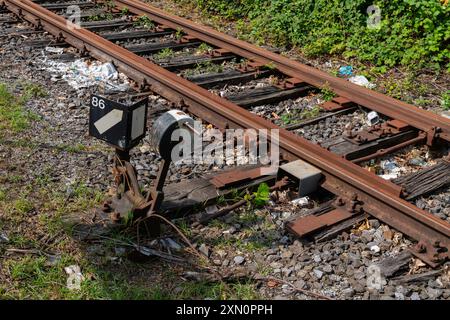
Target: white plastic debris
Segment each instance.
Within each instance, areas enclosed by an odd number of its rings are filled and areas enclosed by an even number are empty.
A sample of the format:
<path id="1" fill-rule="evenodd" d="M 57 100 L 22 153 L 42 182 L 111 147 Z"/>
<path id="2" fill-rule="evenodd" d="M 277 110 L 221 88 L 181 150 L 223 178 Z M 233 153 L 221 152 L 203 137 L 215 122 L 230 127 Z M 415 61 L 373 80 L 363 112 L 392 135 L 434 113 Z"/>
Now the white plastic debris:
<path id="1" fill-rule="evenodd" d="M 45 49 L 46 51 L 51 53 L 62 54 L 64 52 L 64 48 L 50 47 L 46 47 Z"/>
<path id="2" fill-rule="evenodd" d="M 383 170 L 394 171 L 398 169 L 398 166 L 396 162 L 392 160 L 384 160 L 382 161 L 381 161 L 380 165 Z"/>
<path id="3" fill-rule="evenodd" d="M 52 60 L 50 59 L 44 54 L 43 60 L 39 61 L 40 65 L 44 66 L 44 69 L 51 72 L 53 81 L 64 80 L 73 88 L 77 90 L 94 86 L 103 85 L 106 90 L 117 91 L 123 92 L 128 90 L 130 86 L 127 77 L 123 74 L 118 72 L 112 63 L 103 63 L 96 61 L 89 61 L 86 59 L 81 59 L 71 62 L 64 62 Z"/>
<path id="4" fill-rule="evenodd" d="M 292 204 L 299 207 L 303 207 L 308 205 L 310 200 L 309 197 L 301 197 L 303 198 L 298 198 L 291 201 Z"/>
<path id="5" fill-rule="evenodd" d="M 379 246 L 378 245 L 374 245 L 370 247 L 370 250 L 374 253 L 379 253 L 381 250 Z"/>
<path id="6" fill-rule="evenodd" d="M 165 247 L 173 250 L 178 251 L 182 250 L 183 247 L 177 242 L 174 240 L 170 238 L 163 238 L 165 239 L 160 239 L 160 243 Z"/>
<path id="7" fill-rule="evenodd" d="M 9 239 L 5 233 L 0 233 L 0 243 L 5 242 L 9 242 Z"/>
<path id="8" fill-rule="evenodd" d="M 116 69 L 112 63 L 106 63 L 101 66 L 101 70 L 103 77 L 109 80 L 110 79 L 117 80 L 118 76 L 118 73 Z"/>
<path id="9" fill-rule="evenodd" d="M 450 119 L 450 111 L 443 111 L 445 112 L 441 112 L 441 115 L 446 118 Z"/>
<path id="10" fill-rule="evenodd" d="M 382 160 L 380 164 L 381 169 L 383 169 L 384 173 L 383 175 L 380 175 L 380 177 L 386 180 L 390 180 L 396 178 L 401 174 L 402 170 L 397 164 L 395 161 L 391 160 Z"/>
<path id="11" fill-rule="evenodd" d="M 377 112 L 376 111 L 372 111 L 368 113 L 367 118 L 368 125 L 372 126 L 378 124 L 380 122 L 380 118 Z"/>
<path id="12" fill-rule="evenodd" d="M 370 89 L 374 88 L 376 85 L 369 82 L 369 81 L 365 76 L 357 75 L 358 76 L 353 76 L 349 78 L 349 80 L 350 82 L 358 85 L 363 86 Z"/>
<path id="13" fill-rule="evenodd" d="M 83 275 L 79 266 L 77 265 L 72 265 L 64 268 L 65 272 L 69 275 L 66 285 L 69 290 L 80 290 L 81 288 L 81 284 L 85 279 Z"/>
<path id="14" fill-rule="evenodd" d="M 208 215 L 215 214 L 218 210 L 218 209 L 217 205 L 213 205 L 205 207 L 205 211 Z"/>

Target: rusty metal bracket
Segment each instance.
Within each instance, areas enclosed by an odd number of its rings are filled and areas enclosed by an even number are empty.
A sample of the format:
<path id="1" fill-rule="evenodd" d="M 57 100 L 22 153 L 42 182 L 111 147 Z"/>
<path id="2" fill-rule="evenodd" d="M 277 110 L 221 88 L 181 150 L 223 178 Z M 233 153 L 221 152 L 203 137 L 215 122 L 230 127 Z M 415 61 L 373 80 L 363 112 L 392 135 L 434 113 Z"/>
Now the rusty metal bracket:
<path id="1" fill-rule="evenodd" d="M 307 84 L 304 80 L 297 78 L 289 78 L 281 81 L 277 84 L 274 86 L 284 90 L 287 89 L 291 89 L 299 87 Z"/>
<path id="2" fill-rule="evenodd" d="M 317 232 L 323 229 L 331 226 L 351 218 L 355 215 L 349 211 L 341 208 L 336 208 L 321 215 L 312 215 L 300 218 L 295 221 L 286 223 L 287 230 L 299 237 L 305 237 Z"/>
<path id="3" fill-rule="evenodd" d="M 264 64 L 258 62 L 252 61 L 247 61 L 239 66 L 239 68 L 237 68 L 237 70 L 243 73 L 249 72 L 253 72 L 258 71 L 263 67 L 264 67 Z"/>
<path id="4" fill-rule="evenodd" d="M 441 245 L 440 241 L 434 241 L 430 239 L 424 239 L 416 244 L 413 248 L 410 249 L 411 253 L 420 259 L 426 262 L 435 269 L 437 267 L 446 261 L 450 259 L 450 253 L 446 247 Z"/>

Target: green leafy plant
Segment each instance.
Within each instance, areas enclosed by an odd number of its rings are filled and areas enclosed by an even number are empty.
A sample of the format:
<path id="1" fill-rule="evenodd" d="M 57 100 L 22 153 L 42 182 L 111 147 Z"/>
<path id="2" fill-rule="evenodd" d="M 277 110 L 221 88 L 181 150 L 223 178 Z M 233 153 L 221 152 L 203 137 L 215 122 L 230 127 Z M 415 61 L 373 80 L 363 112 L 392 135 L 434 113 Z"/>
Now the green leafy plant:
<path id="1" fill-rule="evenodd" d="M 330 88 L 328 83 L 326 83 L 321 89 L 322 98 L 326 101 L 331 101 L 336 95 Z"/>
<path id="2" fill-rule="evenodd" d="M 282 115 L 281 116 L 280 118 L 284 124 L 287 125 L 291 123 L 292 121 L 292 114 L 290 113 L 286 113 Z"/>
<path id="3" fill-rule="evenodd" d="M 212 51 L 214 49 L 206 43 L 201 43 L 197 49 L 196 52 L 196 54 L 201 55 L 206 54 Z"/>
<path id="4" fill-rule="evenodd" d="M 303 110 L 300 114 L 300 118 L 303 120 L 310 119 L 317 117 L 320 113 L 321 111 L 321 107 L 317 105 L 312 108 Z"/>
<path id="5" fill-rule="evenodd" d="M 274 62 L 270 61 L 272 62 L 270 62 L 265 65 L 264 64 L 264 68 L 268 69 L 269 70 L 276 70 L 276 66 Z"/>
<path id="6" fill-rule="evenodd" d="M 258 187 L 257 191 L 252 194 L 248 194 L 243 198 L 245 199 L 254 206 L 257 207 L 261 207 L 267 204 L 270 199 L 270 190 L 269 186 L 265 183 L 261 183 Z"/>
<path id="7" fill-rule="evenodd" d="M 428 66 L 434 69 L 446 68 L 450 72 L 450 48 L 448 44 L 450 37 L 450 6 L 447 1 L 435 0 L 379 0 L 374 2 L 365 0 L 251 0 L 176 0 L 180 2 L 190 2 L 208 14 L 219 15 L 226 18 L 236 20 L 240 38 L 252 40 L 261 44 L 268 43 L 289 48 L 298 47 L 306 54 L 312 56 L 327 54 L 343 54 L 348 58 L 355 57 L 362 61 L 367 61 L 376 66 L 392 67 L 398 65 L 417 67 Z M 369 15 L 367 11 L 368 7 L 374 4 L 381 9 L 380 28 L 372 29 L 368 27 Z"/>
<path id="8" fill-rule="evenodd" d="M 170 58 L 174 56 L 174 51 L 170 48 L 165 48 L 154 55 L 154 59 L 155 58 L 159 60 L 166 59 Z"/>
<path id="9" fill-rule="evenodd" d="M 105 3 L 105 7 L 109 10 L 110 10 L 116 7 L 116 5 L 114 1 L 112 0 L 107 0 Z"/>
<path id="10" fill-rule="evenodd" d="M 444 110 L 450 110 L 450 90 L 449 90 L 445 93 L 444 93 L 443 97 L 442 104 Z"/>
<path id="11" fill-rule="evenodd" d="M 120 12 L 121 16 L 123 16 L 128 15 L 130 11 L 128 7 L 123 7 Z"/>
<path id="12" fill-rule="evenodd" d="M 184 35 L 183 29 L 179 28 L 178 28 L 175 34 L 175 38 L 176 40 L 180 40 Z"/>
<path id="13" fill-rule="evenodd" d="M 138 27 L 142 27 L 148 29 L 153 29 L 156 27 L 155 25 L 148 16 L 142 15 L 144 16 L 139 16 L 134 23 L 134 26 Z"/>
<path id="14" fill-rule="evenodd" d="M 109 13 L 103 13 L 95 15 L 92 15 L 88 17 L 88 21 L 96 21 L 109 20 L 113 20 L 114 17 L 113 14 L 108 12 Z"/>

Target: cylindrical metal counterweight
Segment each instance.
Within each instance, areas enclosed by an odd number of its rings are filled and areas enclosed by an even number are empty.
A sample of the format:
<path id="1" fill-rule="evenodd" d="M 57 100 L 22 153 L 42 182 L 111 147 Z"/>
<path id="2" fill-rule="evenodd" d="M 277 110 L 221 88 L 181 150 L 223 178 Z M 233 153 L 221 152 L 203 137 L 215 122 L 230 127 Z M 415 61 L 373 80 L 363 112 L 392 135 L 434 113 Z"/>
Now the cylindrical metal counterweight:
<path id="1" fill-rule="evenodd" d="M 172 136 L 176 129 L 183 129 L 187 130 L 194 127 L 194 120 L 188 115 L 182 111 L 178 110 L 172 110 L 165 113 L 158 118 L 153 125 L 150 135 L 151 144 L 155 152 L 159 153 L 164 160 L 171 160 L 171 154 L 174 147 L 182 141 L 178 140 L 172 141 Z M 190 131 L 190 139 L 193 139 L 193 133 Z"/>

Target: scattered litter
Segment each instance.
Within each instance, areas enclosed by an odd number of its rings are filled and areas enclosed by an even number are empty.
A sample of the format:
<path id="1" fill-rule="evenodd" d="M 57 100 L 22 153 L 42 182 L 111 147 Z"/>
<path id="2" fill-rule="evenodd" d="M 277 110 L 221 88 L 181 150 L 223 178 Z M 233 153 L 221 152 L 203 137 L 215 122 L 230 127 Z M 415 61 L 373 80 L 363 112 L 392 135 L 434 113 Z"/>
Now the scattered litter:
<path id="1" fill-rule="evenodd" d="M 103 63 L 96 61 L 90 61 L 86 59 L 81 59 L 71 62 L 63 62 L 52 60 L 44 55 L 43 61 L 38 62 L 48 71 L 52 74 L 52 81 L 64 80 L 73 88 L 77 90 L 94 86 L 103 85 L 105 90 L 123 92 L 129 90 L 130 86 L 126 76 L 118 72 L 112 63 Z"/>
<path id="2" fill-rule="evenodd" d="M 370 222 L 366 218 L 359 226 L 351 230 L 351 233 L 357 235 L 361 235 L 364 230 L 369 230 L 371 229 Z"/>
<path id="3" fill-rule="evenodd" d="M 199 252 L 203 254 L 204 256 L 209 257 L 210 253 L 210 249 L 209 248 L 206 244 L 202 244 L 199 248 Z"/>
<path id="4" fill-rule="evenodd" d="M 117 80 L 118 76 L 118 72 L 112 63 L 106 63 L 101 66 L 102 74 L 107 79 L 112 79 Z"/>
<path id="5" fill-rule="evenodd" d="M 274 288 L 278 286 L 278 282 L 271 280 L 270 279 L 267 283 L 267 286 L 271 288 Z"/>
<path id="6" fill-rule="evenodd" d="M 235 256 L 233 260 L 236 265 L 240 265 L 244 263 L 245 262 L 245 258 L 242 256 Z"/>
<path id="7" fill-rule="evenodd" d="M 58 265 L 58 264 L 61 260 L 61 256 L 57 254 L 55 255 L 48 255 L 47 257 L 47 261 L 45 263 L 46 266 L 54 266 Z"/>
<path id="8" fill-rule="evenodd" d="M 151 147 L 148 145 L 144 145 L 139 148 L 140 152 L 144 154 L 152 152 L 151 151 Z"/>
<path id="9" fill-rule="evenodd" d="M 351 76 L 353 73 L 353 67 L 351 66 L 343 66 L 341 67 L 340 67 L 339 71 L 339 75 L 344 76 Z"/>
<path id="10" fill-rule="evenodd" d="M 374 245 L 370 247 L 370 250 L 374 253 L 379 253 L 381 250 L 379 246 L 378 245 Z"/>
<path id="11" fill-rule="evenodd" d="M 217 206 L 216 205 L 213 205 L 205 207 L 205 211 L 208 215 L 215 214 L 219 210 Z"/>
<path id="12" fill-rule="evenodd" d="M 399 177 L 402 171 L 402 170 L 397 164 L 394 160 L 382 160 L 380 164 L 381 169 L 383 169 L 384 173 L 384 174 L 378 176 L 386 180 L 396 179 L 395 178 Z"/>
<path id="13" fill-rule="evenodd" d="M 9 242 L 9 239 L 5 233 L 0 233 L 0 243 L 7 242 Z"/>
<path id="14" fill-rule="evenodd" d="M 72 265 L 64 268 L 65 271 L 69 276 L 67 280 L 67 288 L 70 290 L 80 290 L 81 288 L 81 282 L 85 280 L 80 268 L 78 265 Z"/>
<path id="15" fill-rule="evenodd" d="M 202 274 L 198 272 L 190 271 L 188 271 L 183 273 L 183 277 L 187 279 L 188 280 L 201 281 L 202 279 Z"/>
<path id="16" fill-rule="evenodd" d="M 172 239 L 170 238 L 162 238 L 164 239 L 160 239 L 160 243 L 165 247 L 173 250 L 178 251 L 182 250 L 183 247 L 178 243 Z"/>
<path id="17" fill-rule="evenodd" d="M 232 225 L 229 229 L 222 232 L 224 234 L 232 234 L 236 233 L 237 229 L 233 226 Z"/>
<path id="18" fill-rule="evenodd" d="M 446 118 L 450 119 L 450 111 L 443 111 L 445 112 L 441 112 L 441 115 Z"/>
<path id="19" fill-rule="evenodd" d="M 303 198 L 298 198 L 291 201 L 292 204 L 298 207 L 304 207 L 308 205 L 310 200 L 309 197 L 301 197 Z"/>
<path id="20" fill-rule="evenodd" d="M 408 162 L 410 165 L 423 167 L 427 165 L 426 161 L 422 160 L 424 159 L 418 158 L 412 158 L 414 159 L 410 159 Z"/>
<path id="21" fill-rule="evenodd" d="M 380 118 L 377 112 L 375 111 L 372 111 L 367 114 L 368 125 L 372 126 L 378 124 L 380 122 Z"/>
<path id="22" fill-rule="evenodd" d="M 419 272 L 421 268 L 426 266 L 426 265 L 422 260 L 418 259 L 413 259 L 413 263 L 412 263 L 409 271 L 408 274 L 415 274 L 419 273 Z"/>
<path id="23" fill-rule="evenodd" d="M 364 76 L 360 76 L 354 76 L 349 78 L 348 80 L 352 83 L 371 89 L 375 88 L 376 85 L 369 82 L 369 80 Z"/>
<path id="24" fill-rule="evenodd" d="M 64 50 L 63 48 L 51 47 L 46 47 L 45 49 L 46 51 L 52 53 L 61 54 L 65 51 Z"/>
<path id="25" fill-rule="evenodd" d="M 121 257 L 126 255 L 127 251 L 125 247 L 115 247 L 114 249 L 116 256 Z"/>

